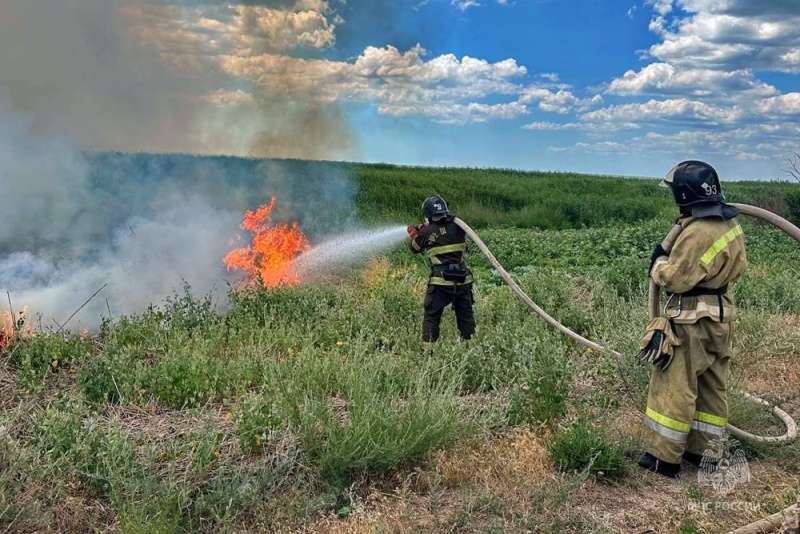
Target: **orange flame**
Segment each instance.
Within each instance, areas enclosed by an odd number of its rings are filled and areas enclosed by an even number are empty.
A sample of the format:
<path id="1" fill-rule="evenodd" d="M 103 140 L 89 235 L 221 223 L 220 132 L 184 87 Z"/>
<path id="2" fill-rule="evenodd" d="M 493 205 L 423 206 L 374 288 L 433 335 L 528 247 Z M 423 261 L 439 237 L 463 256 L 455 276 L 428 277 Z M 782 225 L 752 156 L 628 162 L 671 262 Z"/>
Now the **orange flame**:
<path id="1" fill-rule="evenodd" d="M 276 202 L 273 196 L 269 203 L 260 207 L 255 212 L 247 210 L 240 228 L 250 231 L 253 235 L 251 245 L 231 250 L 223 260 L 228 270 L 235 269 L 244 270 L 251 278 L 260 277 L 265 285 L 272 287 L 282 284 L 294 285 L 301 280 L 292 267 L 292 261 L 300 254 L 307 251 L 311 248 L 303 233 L 296 222 L 272 225 L 270 216 Z"/>
<path id="2" fill-rule="evenodd" d="M 27 324 L 28 311 L 26 306 L 21 313 L 20 311 L 16 320 L 9 311 L 0 312 L 0 354 L 4 351 L 10 343 L 17 339 L 22 335 L 33 335 L 33 330 L 31 325 Z"/>

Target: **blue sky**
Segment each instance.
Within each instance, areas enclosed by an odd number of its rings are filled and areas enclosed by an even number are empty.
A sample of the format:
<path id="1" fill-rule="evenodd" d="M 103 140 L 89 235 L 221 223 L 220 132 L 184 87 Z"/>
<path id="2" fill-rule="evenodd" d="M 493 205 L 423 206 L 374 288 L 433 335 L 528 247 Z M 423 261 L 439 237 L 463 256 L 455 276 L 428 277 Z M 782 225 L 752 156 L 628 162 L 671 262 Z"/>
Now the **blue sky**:
<path id="1" fill-rule="evenodd" d="M 33 131 L 93 148 L 353 160 L 418 165 L 516 168 L 659 177 L 681 159 L 703 159 L 713 164 L 724 179 L 784 179 L 788 159 L 800 151 L 800 7 L 796 0 L 545 0 L 243 0 L 228 2 L 193 0 L 61 0 L 57 6 L 43 0 L 10 0 L 0 10 L 0 107 L 25 116 Z"/>

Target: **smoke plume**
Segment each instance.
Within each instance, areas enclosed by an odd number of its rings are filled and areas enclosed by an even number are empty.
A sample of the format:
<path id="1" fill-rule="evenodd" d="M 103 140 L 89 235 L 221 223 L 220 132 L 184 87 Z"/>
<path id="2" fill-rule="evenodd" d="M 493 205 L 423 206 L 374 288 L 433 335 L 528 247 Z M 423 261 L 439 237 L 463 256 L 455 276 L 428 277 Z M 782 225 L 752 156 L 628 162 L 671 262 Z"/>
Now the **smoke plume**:
<path id="1" fill-rule="evenodd" d="M 221 261 L 239 232 L 242 214 L 276 198 L 275 220 L 296 220 L 313 244 L 344 229 L 353 222 L 353 188 L 346 164 L 305 161 L 246 159 L 250 156 L 335 159 L 347 153 L 353 141 L 338 107 L 294 94 L 298 72 L 270 81 L 283 91 L 268 91 L 234 78 L 213 62 L 232 50 L 207 50 L 208 42 L 180 40 L 186 16 L 198 16 L 200 4 L 137 0 L 4 0 L 0 5 L 0 152 L 0 291 L 9 293 L 15 311 L 25 306 L 48 327 L 58 328 L 100 288 L 104 288 L 66 325 L 69 330 L 97 327 L 102 317 L 136 313 L 190 286 L 194 294 L 220 293 L 237 273 L 228 273 Z M 275 51 L 267 35 L 233 35 L 229 42 Z M 192 156 L 179 154 L 228 154 L 246 157 Z M 274 2 L 276 8 L 288 6 L 289 2 Z"/>

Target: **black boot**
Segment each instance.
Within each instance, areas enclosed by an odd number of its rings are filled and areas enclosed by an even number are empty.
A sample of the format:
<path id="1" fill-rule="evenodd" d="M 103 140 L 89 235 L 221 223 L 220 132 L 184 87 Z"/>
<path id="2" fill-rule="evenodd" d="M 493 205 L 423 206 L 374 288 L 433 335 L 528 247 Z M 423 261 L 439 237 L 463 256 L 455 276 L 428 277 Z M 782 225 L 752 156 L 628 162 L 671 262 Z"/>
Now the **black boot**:
<path id="1" fill-rule="evenodd" d="M 670 478 L 677 478 L 680 470 L 680 464 L 675 464 L 662 461 L 649 453 L 645 453 L 638 462 L 638 465 L 643 468 L 657 473 Z"/>
<path id="2" fill-rule="evenodd" d="M 690 464 L 699 467 L 702 459 L 702 456 L 695 453 L 689 452 L 687 451 L 683 453 L 683 460 L 687 461 Z"/>
<path id="3" fill-rule="evenodd" d="M 715 470 L 718 462 L 716 458 L 709 457 L 687 451 L 683 453 L 683 459 L 692 465 L 713 471 Z"/>

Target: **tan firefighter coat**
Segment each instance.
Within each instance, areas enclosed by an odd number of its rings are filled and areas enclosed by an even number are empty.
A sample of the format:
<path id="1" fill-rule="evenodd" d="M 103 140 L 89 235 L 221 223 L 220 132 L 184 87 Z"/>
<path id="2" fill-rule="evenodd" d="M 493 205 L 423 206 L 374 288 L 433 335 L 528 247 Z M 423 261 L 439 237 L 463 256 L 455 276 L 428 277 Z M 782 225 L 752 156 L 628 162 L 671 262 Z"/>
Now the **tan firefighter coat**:
<path id="1" fill-rule="evenodd" d="M 726 391 L 730 365 L 732 339 L 736 312 L 733 301 L 724 290 L 728 284 L 739 279 L 747 267 L 744 237 L 736 218 L 725 221 L 720 218 L 686 218 L 680 220 L 683 228 L 668 257 L 658 258 L 651 271 L 652 280 L 670 294 L 664 313 L 673 320 L 675 333 L 683 342 L 675 348 L 673 363 L 665 370 L 654 369 L 651 374 L 644 424 L 651 430 L 647 452 L 665 462 L 680 463 L 684 451 L 704 456 L 712 448 L 712 440 L 724 438 L 728 412 Z M 688 292 L 701 293 L 721 289 L 720 294 L 681 295 Z"/>

